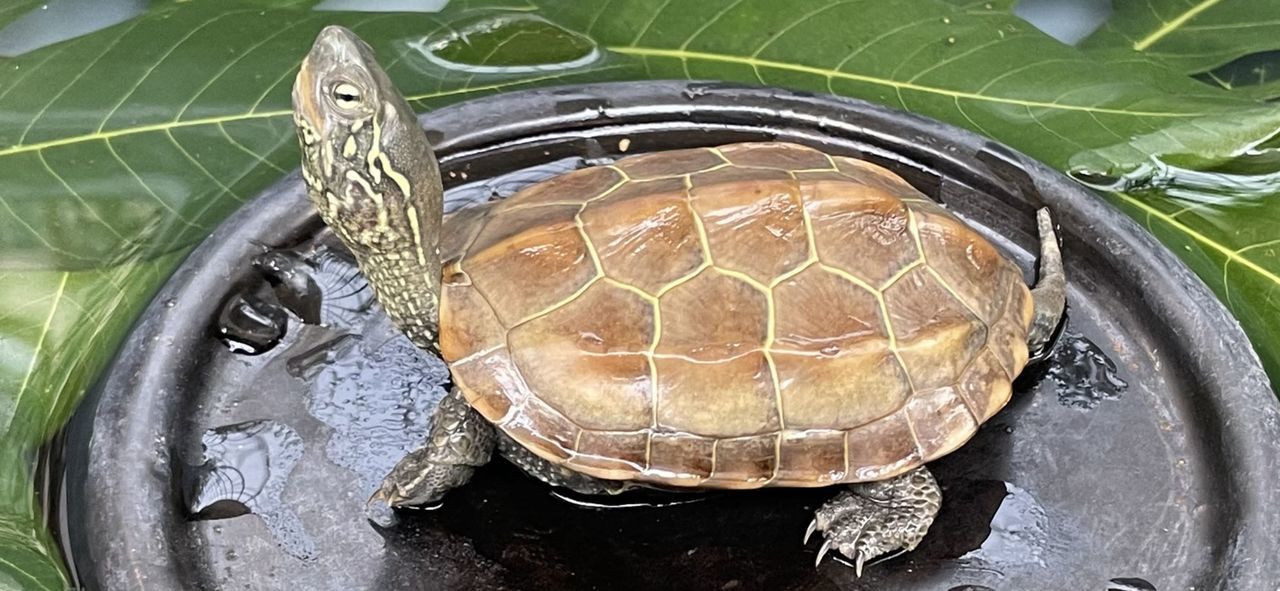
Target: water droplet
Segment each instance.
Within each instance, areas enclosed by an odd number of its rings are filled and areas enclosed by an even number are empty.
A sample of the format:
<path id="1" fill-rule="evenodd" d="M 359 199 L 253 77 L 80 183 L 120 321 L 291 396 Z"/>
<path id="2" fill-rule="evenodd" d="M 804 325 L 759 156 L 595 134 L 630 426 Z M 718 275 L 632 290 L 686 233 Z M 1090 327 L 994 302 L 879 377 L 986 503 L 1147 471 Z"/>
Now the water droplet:
<path id="1" fill-rule="evenodd" d="M 450 27 L 446 30 L 409 44 L 430 62 L 447 69 L 476 73 L 488 73 L 503 74 L 571 69 L 584 66 L 599 59 L 600 54 L 595 43 L 587 37 L 559 26 L 533 14 L 504 14 L 484 17 Z"/>
<path id="2" fill-rule="evenodd" d="M 952 36 L 947 38 L 946 41 L 948 45 L 954 45 L 957 41 L 956 37 Z"/>
<path id="3" fill-rule="evenodd" d="M 708 85 L 692 83 L 682 90 L 682 95 L 689 100 L 696 100 L 711 93 L 712 87 Z"/>
<path id="4" fill-rule="evenodd" d="M 297 515 L 281 501 L 290 474 L 303 453 L 304 443 L 294 430 L 285 424 L 271 420 L 260 420 L 229 425 L 207 430 L 202 434 L 201 441 L 204 451 L 201 464 L 194 468 L 184 489 L 188 512 L 196 519 L 224 519 L 252 513 L 261 519 L 283 550 L 298 558 L 312 558 L 315 553 L 314 544 L 305 532 Z"/>
<path id="5" fill-rule="evenodd" d="M 165 308 L 174 308 L 176 305 L 176 300 L 171 298 L 164 300 L 163 304 Z"/>
<path id="6" fill-rule="evenodd" d="M 948 17 L 942 17 L 941 22 L 944 24 L 950 24 L 952 20 Z"/>
<path id="7" fill-rule="evenodd" d="M 1051 356 L 1048 374 L 1058 385 L 1057 393 L 1059 402 L 1064 405 L 1085 409 L 1096 408 L 1102 401 L 1118 399 L 1127 387 L 1127 383 L 1118 377 L 1116 364 L 1096 345 L 1082 335 L 1069 329 L 1064 331 Z"/>
<path id="8" fill-rule="evenodd" d="M 262 354 L 278 344 L 286 332 L 288 314 L 278 303 L 274 295 L 268 290 L 260 289 L 254 292 L 246 292 L 233 295 L 224 305 L 219 315 L 217 326 L 219 337 L 232 352 L 250 355 Z"/>

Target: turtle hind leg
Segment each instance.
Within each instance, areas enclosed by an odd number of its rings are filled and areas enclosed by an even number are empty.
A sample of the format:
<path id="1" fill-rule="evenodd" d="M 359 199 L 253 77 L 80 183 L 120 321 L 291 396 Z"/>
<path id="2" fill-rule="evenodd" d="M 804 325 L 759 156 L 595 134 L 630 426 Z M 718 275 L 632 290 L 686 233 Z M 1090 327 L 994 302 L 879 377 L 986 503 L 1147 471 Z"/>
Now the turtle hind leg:
<path id="1" fill-rule="evenodd" d="M 442 398 L 434 413 L 426 443 L 400 460 L 384 479 L 380 487 L 371 497 L 366 506 L 366 514 L 373 522 L 387 527 L 395 522 L 391 509 L 397 507 L 425 505 L 438 502 L 449 490 L 461 486 L 470 480 L 476 468 L 485 464 L 490 460 L 495 443 L 494 428 L 478 412 L 471 408 L 459 390 L 454 388 Z"/>
<path id="2" fill-rule="evenodd" d="M 539 457 L 503 433 L 497 433 L 497 444 L 500 454 L 527 474 L 549 485 L 568 489 L 577 493 L 587 495 L 611 495 L 619 493 L 630 488 L 628 483 L 621 481 L 614 481 L 595 478 L 572 470 Z"/>
<path id="3" fill-rule="evenodd" d="M 1037 283 L 1031 290 L 1034 306 L 1033 320 L 1028 332 L 1028 348 L 1033 356 L 1038 355 L 1048 345 L 1063 316 L 1065 307 L 1066 283 L 1059 244 L 1048 208 L 1042 208 L 1037 213 L 1038 230 L 1041 241 L 1041 251 L 1039 261 L 1039 275 Z"/>
<path id="4" fill-rule="evenodd" d="M 850 485 L 849 490 L 841 493 L 818 509 L 806 535 L 806 541 L 816 531 L 821 532 L 825 540 L 820 550 L 815 564 L 819 564 L 826 553 L 833 548 L 854 561 L 856 573 L 860 577 L 864 564 L 868 561 L 895 550 L 909 551 L 914 549 L 924 537 L 940 508 L 942 491 L 933 477 L 924 466 L 888 480 Z"/>

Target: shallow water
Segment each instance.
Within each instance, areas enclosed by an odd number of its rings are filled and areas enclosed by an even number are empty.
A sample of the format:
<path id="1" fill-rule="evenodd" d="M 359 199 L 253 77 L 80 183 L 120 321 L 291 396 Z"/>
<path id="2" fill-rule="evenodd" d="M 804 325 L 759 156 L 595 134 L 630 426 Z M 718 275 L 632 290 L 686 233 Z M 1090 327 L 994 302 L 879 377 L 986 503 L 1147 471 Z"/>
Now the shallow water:
<path id="1" fill-rule="evenodd" d="M 1129 385 L 1119 377 L 1116 365 L 1101 348 L 1082 335 L 1072 330 L 1064 330 L 1046 374 L 1057 384 L 1057 394 L 1060 404 L 1091 410 L 1104 401 L 1118 399 Z"/>
<path id="2" fill-rule="evenodd" d="M 225 519 L 253 513 L 261 520 L 283 551 L 299 559 L 315 558 L 315 544 L 305 531 L 295 511 L 283 503 L 282 497 L 291 472 L 302 456 L 302 441 L 293 429 L 278 421 L 262 420 L 223 426 L 205 431 L 201 438 L 204 463 L 189 470 L 184 494 L 187 510 L 194 519 Z"/>

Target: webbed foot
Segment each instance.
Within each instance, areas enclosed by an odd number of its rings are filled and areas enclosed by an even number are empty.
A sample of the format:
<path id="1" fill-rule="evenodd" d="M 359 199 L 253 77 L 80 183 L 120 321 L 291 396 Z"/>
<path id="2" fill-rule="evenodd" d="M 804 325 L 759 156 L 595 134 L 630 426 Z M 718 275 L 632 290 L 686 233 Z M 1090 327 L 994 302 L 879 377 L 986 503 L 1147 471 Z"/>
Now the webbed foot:
<path id="1" fill-rule="evenodd" d="M 841 493 L 818 509 L 805 537 L 806 543 L 814 532 L 821 532 L 825 539 L 814 566 L 820 564 L 827 552 L 833 548 L 853 561 L 857 575 L 861 576 L 863 566 L 869 561 L 894 550 L 910 551 L 916 547 L 924 537 L 940 508 L 941 492 L 937 482 L 923 466 L 912 471 L 889 480 L 851 485 L 848 491 Z"/>

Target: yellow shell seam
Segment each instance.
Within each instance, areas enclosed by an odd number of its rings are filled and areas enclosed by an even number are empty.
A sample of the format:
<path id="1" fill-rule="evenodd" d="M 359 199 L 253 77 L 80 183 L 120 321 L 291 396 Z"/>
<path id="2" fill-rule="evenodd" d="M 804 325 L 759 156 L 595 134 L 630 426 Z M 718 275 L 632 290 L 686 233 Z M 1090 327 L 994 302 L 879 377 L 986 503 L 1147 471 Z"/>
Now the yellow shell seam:
<path id="1" fill-rule="evenodd" d="M 595 275 L 578 289 L 564 299 L 555 302 L 543 309 L 519 320 L 512 325 L 512 329 L 544 316 L 572 302 L 577 299 L 594 284 L 606 276 L 605 272 L 595 247 L 587 233 L 580 217 L 586 206 L 591 200 L 582 202 L 578 211 L 574 216 L 575 228 L 582 239 L 589 256 L 592 260 L 595 271 Z M 628 180 L 624 178 L 602 194 L 598 198 L 606 196 L 626 184 Z"/>
<path id="2" fill-rule="evenodd" d="M 728 269 L 718 266 L 713 261 L 709 266 L 722 274 L 739 280 L 747 284 L 757 291 L 764 295 L 766 304 L 766 337 L 761 350 L 769 368 L 780 428 L 785 428 L 785 417 L 782 404 L 780 383 L 775 362 L 772 355 L 771 348 L 773 342 L 776 322 L 775 306 L 771 287 L 765 285 L 748 275 L 739 271 Z M 704 257 L 711 261 L 710 248 L 700 216 L 690 204 L 691 211 L 700 235 L 700 239 L 704 246 Z"/>
<path id="3" fill-rule="evenodd" d="M 901 411 L 913 441 L 917 454 L 922 462 L 924 461 L 925 455 L 923 448 L 921 446 L 917 432 L 913 421 L 909 413 L 904 407 Z"/>

